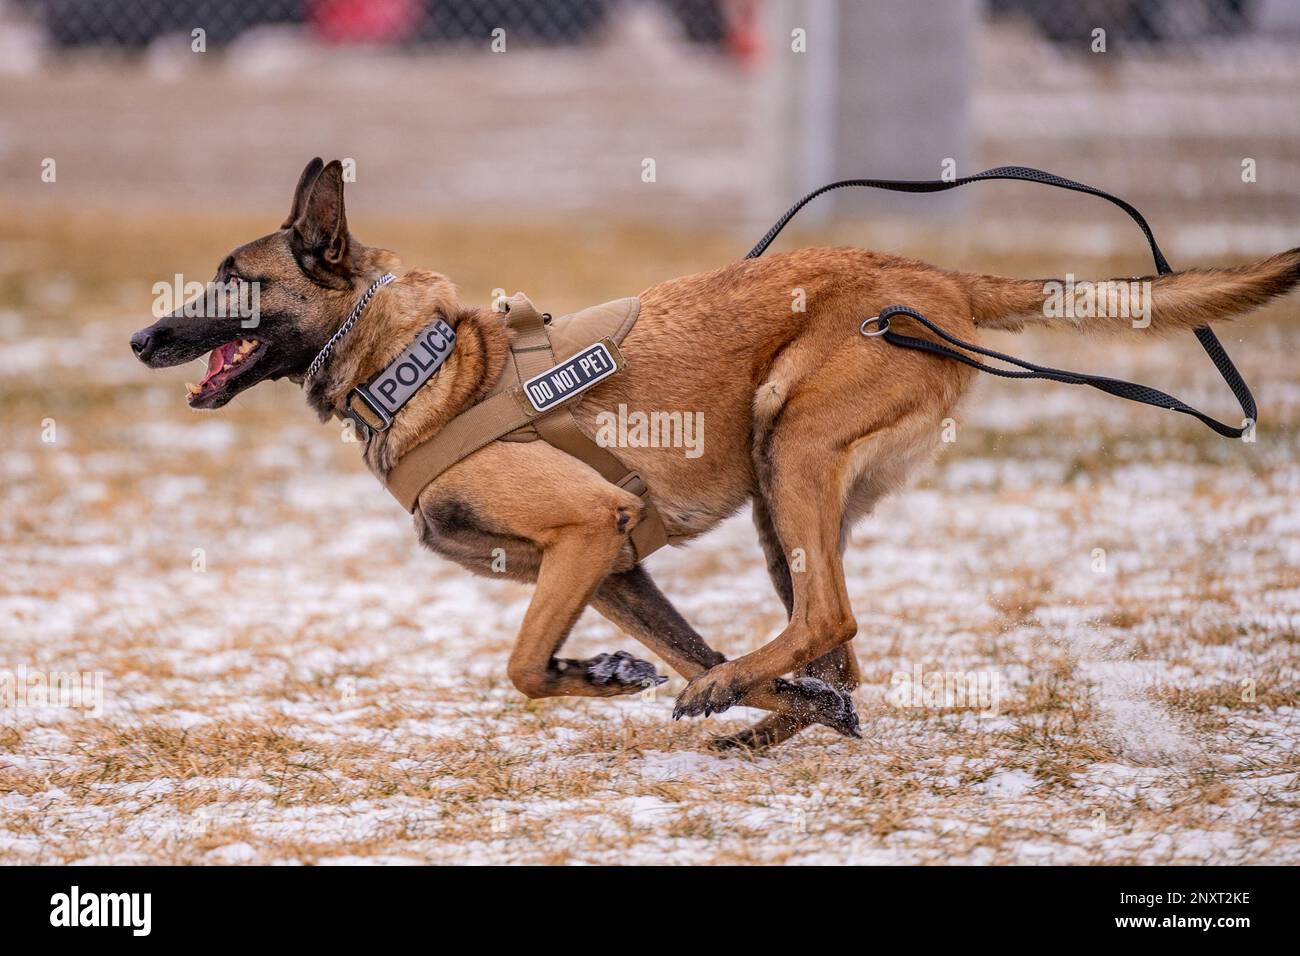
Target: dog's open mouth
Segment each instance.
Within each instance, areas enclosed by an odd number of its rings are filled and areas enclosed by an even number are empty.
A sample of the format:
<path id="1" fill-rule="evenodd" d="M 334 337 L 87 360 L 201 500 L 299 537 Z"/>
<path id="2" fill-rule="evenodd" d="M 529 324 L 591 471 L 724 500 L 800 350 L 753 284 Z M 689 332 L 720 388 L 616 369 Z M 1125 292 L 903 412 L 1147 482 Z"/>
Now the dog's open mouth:
<path id="1" fill-rule="evenodd" d="M 265 352 L 265 343 L 250 339 L 242 339 L 227 343 L 213 350 L 209 355 L 207 371 L 202 381 L 197 384 L 187 383 L 189 406 L 199 408 L 211 408 L 220 399 L 232 397 L 236 390 L 228 389 L 229 385 L 248 374 Z"/>

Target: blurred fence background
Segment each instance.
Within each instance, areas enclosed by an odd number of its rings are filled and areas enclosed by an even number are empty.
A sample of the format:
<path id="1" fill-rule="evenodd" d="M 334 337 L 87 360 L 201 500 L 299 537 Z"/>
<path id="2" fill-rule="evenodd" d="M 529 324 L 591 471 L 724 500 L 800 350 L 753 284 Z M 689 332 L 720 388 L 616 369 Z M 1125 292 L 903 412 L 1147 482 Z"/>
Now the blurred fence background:
<path id="1" fill-rule="evenodd" d="M 370 208 L 411 215 L 585 215 L 726 228 L 768 222 L 805 189 L 842 176 L 936 177 L 1007 163 L 1040 166 L 1114 191 L 1182 230 L 1190 255 L 1251 252 L 1293 243 L 1300 214 L 1300 2 L 1292 0 L 1027 0 L 470 0 L 0 0 L 0 196 L 16 202 L 49 199 L 244 208 L 279 205 L 302 162 L 316 153 L 355 159 L 357 185 Z M 822 223 L 964 216 L 972 225 L 993 216 L 1017 226 L 987 241 L 1056 243 L 1065 219 L 1076 226 L 1065 245 L 1132 243 L 1129 227 L 1102 204 L 1028 187 L 980 186 L 960 198 L 834 197 L 813 211 Z M 49 159 L 57 162 L 57 186 L 41 178 Z"/>

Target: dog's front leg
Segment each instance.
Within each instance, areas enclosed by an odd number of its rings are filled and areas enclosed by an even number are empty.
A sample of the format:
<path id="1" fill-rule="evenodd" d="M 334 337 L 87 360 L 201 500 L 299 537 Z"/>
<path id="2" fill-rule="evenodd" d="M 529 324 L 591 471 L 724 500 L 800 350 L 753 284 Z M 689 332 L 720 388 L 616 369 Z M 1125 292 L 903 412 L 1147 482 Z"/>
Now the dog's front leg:
<path id="1" fill-rule="evenodd" d="M 587 465 L 541 441 L 492 443 L 453 467 L 421 493 L 416 526 L 425 545 L 480 574 L 499 574 L 537 584 L 508 665 L 510 681 L 525 695 L 536 698 L 565 695 L 612 696 L 633 693 L 667 680 L 656 673 L 654 666 L 623 651 L 582 660 L 556 659 L 556 654 L 602 580 L 613 568 L 628 569 L 634 560 L 628 539 L 645 510 L 640 498 L 609 483 Z"/>
<path id="2" fill-rule="evenodd" d="M 627 570 L 609 574 L 600 585 L 591 603 L 599 612 L 660 656 L 677 672 L 690 681 L 727 659 L 709 646 L 661 592 L 643 566 L 637 565 Z M 771 711 L 773 715 L 753 730 L 719 740 L 719 747 L 744 745 L 753 748 L 774 745 L 813 723 L 820 723 L 848 736 L 858 736 L 858 721 L 850 692 L 820 682 L 777 680 L 750 690 L 741 701 L 743 705 Z"/>
<path id="3" fill-rule="evenodd" d="M 726 660 L 725 656 L 708 645 L 700 634 L 683 617 L 659 589 L 643 566 L 639 564 L 623 572 L 610 574 L 602 581 L 592 601 L 593 606 L 606 618 L 642 643 L 661 658 L 680 675 L 690 680 Z"/>
<path id="4" fill-rule="evenodd" d="M 667 680 L 650 664 L 622 651 L 582 660 L 555 658 L 556 653 L 612 565 L 645 508 L 637 497 L 609 486 L 619 497 L 593 505 L 583 524 L 559 528 L 544 545 L 536 587 L 508 665 L 508 675 L 516 688 L 530 698 L 561 696 L 613 696 L 634 693 Z"/>

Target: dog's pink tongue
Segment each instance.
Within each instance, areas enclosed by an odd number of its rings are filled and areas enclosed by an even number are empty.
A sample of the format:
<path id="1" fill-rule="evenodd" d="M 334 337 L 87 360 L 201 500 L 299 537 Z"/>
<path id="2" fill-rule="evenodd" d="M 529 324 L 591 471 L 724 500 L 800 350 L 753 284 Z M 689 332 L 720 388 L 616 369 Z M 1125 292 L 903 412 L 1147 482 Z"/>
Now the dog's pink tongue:
<path id="1" fill-rule="evenodd" d="M 204 379 L 200 384 L 204 384 L 211 380 L 214 376 L 223 369 L 227 361 L 226 350 L 228 346 L 222 346 L 215 349 L 210 353 L 208 361 L 208 367 Z"/>

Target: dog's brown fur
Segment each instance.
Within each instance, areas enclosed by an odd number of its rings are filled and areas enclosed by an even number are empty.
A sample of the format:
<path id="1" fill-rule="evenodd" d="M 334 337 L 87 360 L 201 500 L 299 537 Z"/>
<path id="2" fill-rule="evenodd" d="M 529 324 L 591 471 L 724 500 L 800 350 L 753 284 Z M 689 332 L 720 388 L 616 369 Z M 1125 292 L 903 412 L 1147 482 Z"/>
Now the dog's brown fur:
<path id="1" fill-rule="evenodd" d="M 644 512 L 639 498 L 604 481 L 592 468 L 543 442 L 494 442 L 452 467 L 421 493 L 414 519 L 424 544 L 477 573 L 490 573 L 495 549 L 504 549 L 506 574 L 538 584 L 507 667 L 511 682 L 528 697 L 613 695 L 639 691 L 640 683 L 593 679 L 589 662 L 556 658 L 567 634 L 588 603 L 644 643 L 691 682 L 677 703 L 677 714 L 709 714 L 741 702 L 774 712 L 755 728 L 721 742 L 761 746 L 782 740 L 813 722 L 834 723 L 781 675 L 812 675 L 849 695 L 859 680 L 849 642 L 857 631 L 840 560 L 849 528 L 929 456 L 973 373 L 969 367 L 857 334 L 862 319 L 893 303 L 906 303 L 960 338 L 976 341 L 979 331 L 1068 322 L 1044 317 L 1044 282 L 949 272 L 904 257 L 842 248 L 798 250 L 658 284 L 642 293 L 640 318 L 622 345 L 628 368 L 591 389 L 574 411 L 581 429 L 594 436 L 597 412 L 625 403 L 629 409 L 702 412 L 709 428 L 706 454 L 695 460 L 658 448 L 618 448 L 617 454 L 646 479 L 671 536 L 693 539 L 749 502 L 774 583 L 788 611 L 788 624 L 774 639 L 748 655 L 726 662 L 685 622 L 635 561 L 627 537 Z M 437 315 L 454 325 L 458 336 L 454 355 L 398 416 L 392 428 L 367 442 L 364 460 L 381 479 L 405 453 L 488 392 L 504 370 L 511 333 L 498 312 L 462 305 L 451 282 L 434 272 L 411 271 L 377 293 L 361 321 L 306 392 L 323 420 L 336 412 L 351 388 L 372 378 Z M 314 162 L 305 170 L 283 229 L 235 250 L 217 274 L 266 277 L 263 301 L 273 314 L 264 372 L 250 374 L 231 394 L 266 376 L 301 380 L 307 364 L 376 276 L 399 267 L 394 254 L 361 245 L 347 230 L 339 165 Z M 1150 335 L 1192 329 L 1251 310 L 1300 282 L 1300 249 L 1246 266 L 1154 277 Z M 211 333 L 182 333 L 167 319 L 144 331 L 142 358 L 155 366 L 188 360 Z M 1133 328 L 1129 318 L 1077 323 L 1081 331 L 1121 332 Z M 925 329 L 899 319 L 898 330 L 926 338 Z M 804 290 L 806 312 L 792 309 L 796 289 Z M 788 557 L 799 549 L 803 569 L 792 574 Z M 151 336 L 187 339 L 168 350 Z M 219 395 L 203 403 L 217 408 L 232 396 Z"/>

